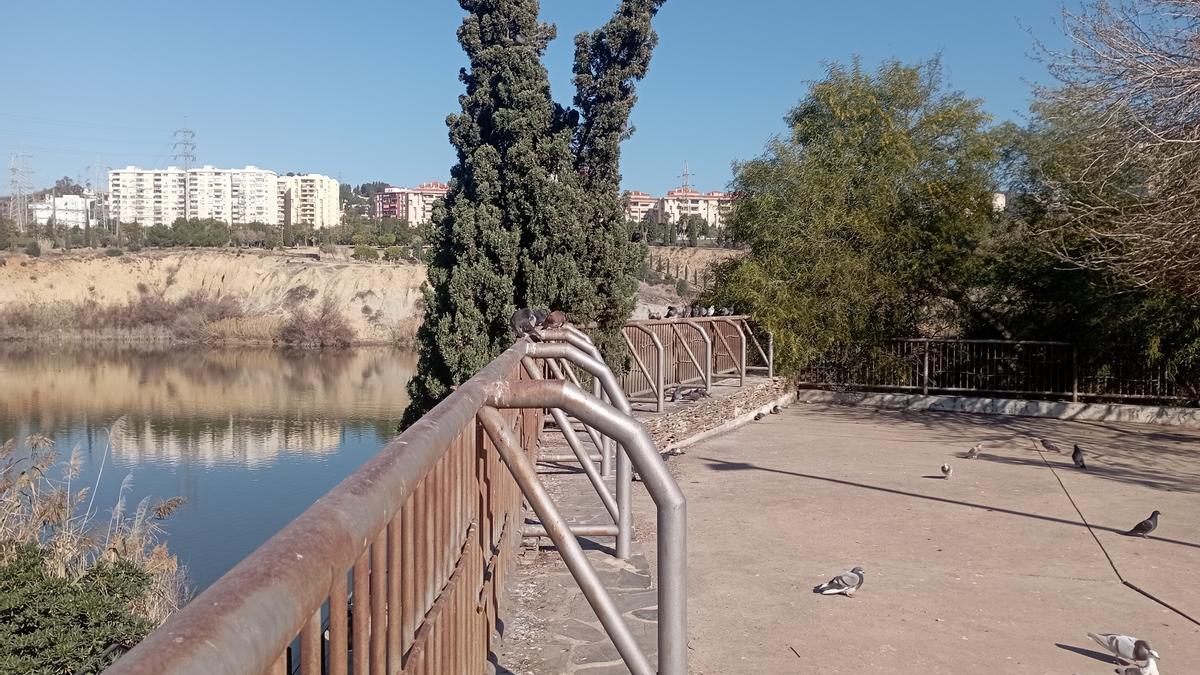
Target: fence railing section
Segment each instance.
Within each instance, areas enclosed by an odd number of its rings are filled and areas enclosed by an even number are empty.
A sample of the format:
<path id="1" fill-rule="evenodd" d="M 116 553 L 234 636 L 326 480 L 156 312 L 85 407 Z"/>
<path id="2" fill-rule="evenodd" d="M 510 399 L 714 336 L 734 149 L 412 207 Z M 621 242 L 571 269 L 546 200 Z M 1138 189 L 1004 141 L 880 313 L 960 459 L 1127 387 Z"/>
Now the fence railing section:
<path id="1" fill-rule="evenodd" d="M 1200 395 L 1195 379 L 1170 373 L 1165 365 L 1140 363 L 1131 359 L 1114 364 L 1097 365 L 1081 361 L 1075 347 L 1066 342 L 932 339 L 904 339 L 869 347 L 845 347 L 835 350 L 826 358 L 801 372 L 800 379 L 802 385 L 950 393 L 973 392 L 1002 395 L 1111 400 L 1154 400 L 1195 403 Z"/>
<path id="2" fill-rule="evenodd" d="M 240 673 L 361 675 L 387 673 L 473 674 L 487 672 L 503 587 L 523 531 L 522 502 L 529 502 L 632 673 L 680 675 L 686 672 L 686 532 L 684 498 L 597 352 L 586 336 L 569 326 L 541 344 L 521 339 L 171 618 L 106 671 L 115 674 Z M 572 532 L 536 476 L 533 462 L 546 408 L 567 412 L 618 445 L 618 552 L 627 555 L 632 522 L 629 489 L 631 471 L 636 468 L 657 508 L 659 639 L 657 669 L 643 653 Z M 537 364 L 565 360 L 599 377 L 611 405 L 564 379 L 545 379 Z"/>
<path id="3" fill-rule="evenodd" d="M 629 357 L 628 367 L 621 379 L 621 385 L 631 401 L 656 404 L 656 410 L 662 411 L 665 401 L 673 390 L 680 387 L 697 386 L 711 389 L 714 378 L 738 377 L 740 386 L 748 373 L 757 372 L 773 376 L 773 346 L 770 334 L 755 327 L 748 316 L 738 315 L 629 321 L 622 330 Z"/>

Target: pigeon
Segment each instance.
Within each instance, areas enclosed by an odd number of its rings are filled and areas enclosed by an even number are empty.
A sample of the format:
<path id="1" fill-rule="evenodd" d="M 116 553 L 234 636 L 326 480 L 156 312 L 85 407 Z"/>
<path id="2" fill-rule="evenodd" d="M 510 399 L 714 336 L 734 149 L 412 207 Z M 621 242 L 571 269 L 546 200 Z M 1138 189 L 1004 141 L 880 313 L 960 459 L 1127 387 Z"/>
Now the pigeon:
<path id="1" fill-rule="evenodd" d="M 771 410 L 771 414 L 780 414 L 782 408 L 778 405 L 774 405 Z"/>
<path id="2" fill-rule="evenodd" d="M 541 328 L 548 329 L 555 329 L 560 328 L 568 321 L 565 313 L 560 310 L 554 310 L 548 314 L 545 320 L 541 324 Z"/>
<path id="3" fill-rule="evenodd" d="M 535 325 L 539 326 L 543 325 L 550 312 L 548 309 L 542 308 L 534 308 L 532 311 L 535 318 Z"/>
<path id="4" fill-rule="evenodd" d="M 983 443 L 978 443 L 968 450 L 963 456 L 964 459 L 976 459 L 980 454 L 983 448 Z"/>
<path id="5" fill-rule="evenodd" d="M 941 471 L 945 479 L 950 479 L 952 476 L 953 470 L 948 463 L 944 463 L 941 467 Z"/>
<path id="6" fill-rule="evenodd" d="M 1078 444 L 1075 444 L 1072 455 L 1072 461 L 1076 467 L 1082 470 L 1086 470 L 1086 467 L 1084 459 L 1084 453 Z"/>
<path id="7" fill-rule="evenodd" d="M 1143 663 L 1155 659 L 1161 658 L 1157 652 L 1151 648 L 1148 642 L 1131 636 L 1119 634 L 1097 634 L 1088 632 L 1088 636 L 1101 646 L 1116 656 L 1129 662 Z"/>
<path id="8" fill-rule="evenodd" d="M 1043 448 L 1047 451 L 1058 453 L 1062 453 L 1061 449 L 1049 440 L 1044 438 L 1040 438 L 1039 440 Z"/>
<path id="9" fill-rule="evenodd" d="M 648 312 L 648 319 L 653 320 L 660 320 L 664 317 L 660 313 Z"/>
<path id="10" fill-rule="evenodd" d="M 731 316 L 733 313 L 731 308 L 726 307 L 718 309 L 716 315 L 719 316 Z"/>
<path id="11" fill-rule="evenodd" d="M 526 308 L 522 308 L 514 312 L 510 320 L 512 326 L 518 337 L 522 337 L 531 336 L 536 338 L 539 337 L 537 326 L 536 317 L 533 310 Z"/>
<path id="12" fill-rule="evenodd" d="M 766 416 L 761 412 L 759 412 L 755 414 L 754 419 L 756 421 L 758 421 L 764 418 Z"/>
<path id="13" fill-rule="evenodd" d="M 864 581 L 864 571 L 862 567 L 857 566 L 852 569 L 837 576 L 825 583 L 814 587 L 813 592 L 825 595 L 843 594 L 850 598 L 860 588 Z"/>
<path id="14" fill-rule="evenodd" d="M 1155 509 L 1148 518 L 1140 522 L 1131 529 L 1123 534 L 1127 536 L 1140 536 L 1144 538 L 1156 529 L 1158 524 L 1158 517 L 1161 513 Z"/>
<path id="15" fill-rule="evenodd" d="M 710 317 L 715 315 L 716 308 L 715 307 L 710 305 L 706 310 L 706 316 L 710 316 Z"/>
<path id="16" fill-rule="evenodd" d="M 674 306 L 669 306 L 666 313 L 665 318 L 673 318 L 679 316 L 679 310 Z"/>

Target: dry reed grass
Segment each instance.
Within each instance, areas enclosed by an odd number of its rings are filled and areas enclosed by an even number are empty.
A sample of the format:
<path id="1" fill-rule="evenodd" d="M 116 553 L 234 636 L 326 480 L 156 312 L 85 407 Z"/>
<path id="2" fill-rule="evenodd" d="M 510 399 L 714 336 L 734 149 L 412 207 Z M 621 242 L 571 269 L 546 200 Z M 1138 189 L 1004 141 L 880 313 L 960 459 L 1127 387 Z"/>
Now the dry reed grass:
<path id="1" fill-rule="evenodd" d="M 46 573 L 57 577 L 74 580 L 80 579 L 99 561 L 126 560 L 145 572 L 150 578 L 149 589 L 132 610 L 159 625 L 188 598 L 185 570 L 158 539 L 163 532 L 157 521 L 166 518 L 184 502 L 182 498 L 174 497 L 152 506 L 150 498 L 144 498 L 131 511 L 125 499 L 132 483 L 129 477 L 123 481 L 116 504 L 107 518 L 101 518 L 94 508 L 94 486 L 78 485 L 78 479 L 83 469 L 83 457 L 79 447 L 75 447 L 57 475 L 58 453 L 51 438 L 33 434 L 19 451 L 14 438 L 0 444 L 0 563 L 8 560 L 18 544 L 34 544 L 44 550 Z M 119 420 L 109 432 L 110 437 L 122 432 L 123 420 Z"/>

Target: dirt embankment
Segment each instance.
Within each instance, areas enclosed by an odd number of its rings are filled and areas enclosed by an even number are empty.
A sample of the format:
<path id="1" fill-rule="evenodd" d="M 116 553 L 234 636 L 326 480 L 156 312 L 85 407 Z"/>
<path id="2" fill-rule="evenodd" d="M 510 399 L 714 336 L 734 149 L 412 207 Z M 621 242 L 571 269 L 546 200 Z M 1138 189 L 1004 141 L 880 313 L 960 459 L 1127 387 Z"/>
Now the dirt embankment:
<path id="1" fill-rule="evenodd" d="M 390 343 L 412 339 L 421 321 L 421 286 L 426 278 L 424 265 L 350 261 L 347 250 L 335 255 L 319 254 L 316 249 L 297 249 L 282 252 L 174 249 L 129 253 L 111 258 L 99 252 L 48 254 L 38 258 L 17 254 L 0 257 L 0 312 L 19 306 L 50 315 L 66 314 L 71 308 L 90 304 L 105 307 L 127 304 L 149 294 L 174 302 L 196 293 L 236 299 L 245 316 L 220 326 L 220 338 L 230 341 L 257 342 L 270 340 L 289 313 L 298 308 L 314 311 L 328 296 L 348 320 L 358 343 Z M 634 318 L 645 318 L 649 312 L 664 313 L 668 305 L 685 305 L 692 299 L 676 294 L 675 282 L 685 271 L 703 274 L 710 266 L 743 253 L 725 249 L 650 246 L 651 265 L 661 260 L 674 273 L 660 285 L 641 283 Z M 72 328 L 64 324 L 57 331 L 29 331 L 0 324 L 0 338 L 25 337 L 71 337 Z M 146 330 L 105 337 L 136 339 L 156 338 L 171 339 L 164 331 Z M 38 325 L 57 325 L 53 318 L 42 316 Z"/>
<path id="2" fill-rule="evenodd" d="M 413 336 L 420 321 L 420 287 L 425 279 L 425 267 L 417 264 L 367 263 L 340 258 L 314 260 L 315 251 L 263 252 L 238 252 L 211 250 L 170 250 L 132 253 L 111 257 L 96 253 L 49 255 L 37 258 L 14 254 L 0 259 L 0 310 L 17 306 L 36 307 L 55 312 L 90 303 L 102 306 L 120 305 L 152 293 L 174 302 L 196 292 L 236 299 L 249 322 L 259 322 L 252 334 L 265 336 L 295 308 L 315 309 L 328 297 L 349 321 L 357 342 L 391 342 Z"/>

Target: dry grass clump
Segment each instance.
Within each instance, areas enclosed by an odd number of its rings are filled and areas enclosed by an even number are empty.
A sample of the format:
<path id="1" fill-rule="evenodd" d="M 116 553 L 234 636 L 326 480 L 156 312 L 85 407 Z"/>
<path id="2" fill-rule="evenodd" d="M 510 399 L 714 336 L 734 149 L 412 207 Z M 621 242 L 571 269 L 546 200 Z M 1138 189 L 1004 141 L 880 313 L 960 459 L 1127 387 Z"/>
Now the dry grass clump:
<path id="1" fill-rule="evenodd" d="M 280 327 L 277 336 L 278 342 L 291 346 L 304 347 L 348 347 L 354 338 L 354 333 L 347 318 L 338 308 L 334 300 L 327 295 L 316 312 L 310 312 L 302 307 L 294 308 L 289 317 Z"/>
<path id="2" fill-rule="evenodd" d="M 194 341 L 207 339 L 211 333 L 207 327 L 218 322 L 246 316 L 238 300 L 230 296 L 212 295 L 196 291 L 173 301 L 147 290 L 123 304 L 101 305 L 92 299 L 77 303 L 43 303 L 9 304 L 0 309 L 0 332 L 8 336 L 36 337 L 59 333 L 65 330 L 105 335 L 153 333 L 157 337 Z"/>
<path id="3" fill-rule="evenodd" d="M 132 484 L 129 477 L 123 482 L 118 499 L 108 518 L 101 518 L 94 509 L 93 486 L 80 486 L 76 482 L 83 468 L 83 458 L 79 446 L 74 449 L 61 471 L 61 478 L 52 478 L 58 457 L 53 441 L 46 436 L 34 435 L 27 439 L 26 447 L 19 452 L 13 438 L 0 445 L 0 564 L 8 562 L 21 544 L 31 544 L 43 550 L 45 571 L 50 576 L 76 581 L 85 577 L 98 563 L 125 561 L 146 573 L 151 580 L 146 591 L 134 604 L 133 611 L 158 625 L 185 602 L 188 595 L 185 570 L 158 540 L 163 531 L 158 523 L 182 505 L 184 499 L 175 497 L 152 504 L 150 498 L 145 498 L 130 511 L 125 497 Z M 119 420 L 109 434 L 120 433 L 122 424 Z"/>

